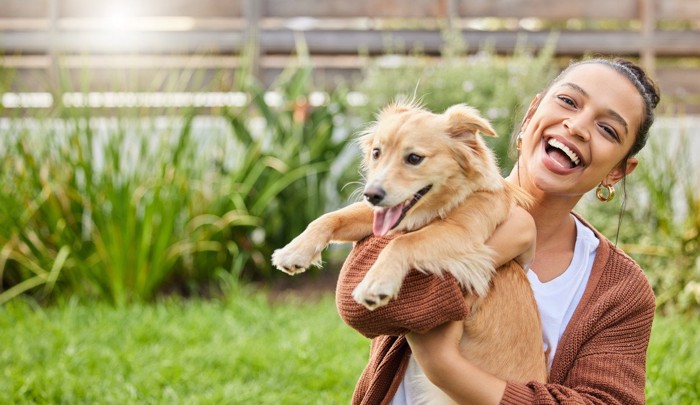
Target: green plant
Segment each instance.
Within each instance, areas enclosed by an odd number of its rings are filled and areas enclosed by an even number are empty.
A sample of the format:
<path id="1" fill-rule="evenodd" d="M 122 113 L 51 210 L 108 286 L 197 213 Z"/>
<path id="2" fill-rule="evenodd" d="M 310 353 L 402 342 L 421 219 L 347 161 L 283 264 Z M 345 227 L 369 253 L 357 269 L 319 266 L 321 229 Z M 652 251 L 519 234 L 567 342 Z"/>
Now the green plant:
<path id="1" fill-rule="evenodd" d="M 191 139 L 193 114 L 189 114 L 180 121 L 172 119 L 172 126 L 155 135 L 148 118 L 136 121 L 125 118 L 111 121 L 93 120 L 79 115 L 58 121 L 45 121 L 42 130 L 35 133 L 23 127 L 5 134 L 12 152 L 3 156 L 7 165 L 14 168 L 11 176 L 2 176 L 5 191 L 0 198 L 14 209 L 9 216 L 4 216 L 7 226 L 0 237 L 3 246 L 0 264 L 0 279 L 12 287 L 0 295 L 0 301 L 5 301 L 25 291 L 44 284 L 43 295 L 49 292 L 58 280 L 71 293 L 102 296 L 120 305 L 132 300 L 151 299 L 169 278 L 186 268 L 193 254 L 203 251 L 220 251 L 224 246 L 212 240 L 214 234 L 227 227 L 256 225 L 260 220 L 243 212 L 207 212 L 208 202 L 203 194 L 201 181 L 212 169 L 208 163 L 200 163 L 195 142 Z"/>
<path id="2" fill-rule="evenodd" d="M 245 207 L 250 214 L 264 219 L 262 224 L 251 233 L 241 229 L 231 237 L 245 247 L 245 254 L 251 259 L 245 271 L 248 277 L 266 279 L 283 274 L 272 269 L 269 260 L 272 250 L 283 246 L 304 229 L 313 219 L 345 202 L 348 192 L 343 190 L 343 176 L 349 171 L 354 171 L 355 160 L 337 159 L 352 147 L 352 130 L 342 120 L 347 110 L 346 89 L 341 85 L 328 94 L 324 102 L 314 103 L 312 98 L 325 96 L 314 91 L 311 66 L 306 57 L 303 42 L 299 42 L 299 64 L 288 68 L 269 89 L 274 93 L 265 90 L 256 81 L 246 81 L 239 84 L 250 97 L 250 104 L 237 110 L 229 109 L 225 113 L 237 143 L 245 147 L 235 166 L 228 168 L 226 174 L 231 189 L 237 191 L 223 203 L 236 207 Z M 276 103 L 269 103 L 265 98 L 273 93 L 278 99 Z M 255 122 L 262 124 L 256 129 Z"/>
<path id="3" fill-rule="evenodd" d="M 657 316 L 653 325 L 647 360 L 646 398 L 648 404 L 697 404 L 700 400 L 700 391 L 697 387 L 697 383 L 700 379 L 700 346 L 696 345 L 698 333 L 700 335 L 700 324 L 697 317 L 679 316 Z"/>

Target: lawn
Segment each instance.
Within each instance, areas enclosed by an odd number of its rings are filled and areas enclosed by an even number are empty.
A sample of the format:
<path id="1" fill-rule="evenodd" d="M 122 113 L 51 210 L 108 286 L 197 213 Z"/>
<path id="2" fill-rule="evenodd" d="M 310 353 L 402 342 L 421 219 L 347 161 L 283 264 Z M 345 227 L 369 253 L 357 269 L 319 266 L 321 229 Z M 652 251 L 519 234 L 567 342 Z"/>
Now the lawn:
<path id="1" fill-rule="evenodd" d="M 345 326 L 336 313 L 332 296 L 310 304 L 298 303 L 271 306 L 262 295 L 240 294 L 228 301 L 175 300 L 154 305 L 134 305 L 119 309 L 107 305 L 70 303 L 54 308 L 42 309 L 17 301 L 0 308 L 0 403 L 78 404 L 82 403 L 131 404 L 346 404 L 351 395 L 354 385 L 368 355 L 368 341 Z"/>
<path id="2" fill-rule="evenodd" d="M 305 303 L 298 300 L 272 304 L 260 293 L 236 292 L 228 300 L 168 300 L 152 305 L 132 305 L 122 308 L 101 304 L 72 301 L 44 309 L 25 301 L 15 300 L 0 308 L 0 403 L 206 404 L 346 404 L 367 357 L 368 341 L 346 326 L 338 317 L 331 294 Z M 647 391 L 649 404 L 700 404 L 697 384 L 700 379 L 700 320 L 671 317 L 656 317 L 650 349 Z"/>

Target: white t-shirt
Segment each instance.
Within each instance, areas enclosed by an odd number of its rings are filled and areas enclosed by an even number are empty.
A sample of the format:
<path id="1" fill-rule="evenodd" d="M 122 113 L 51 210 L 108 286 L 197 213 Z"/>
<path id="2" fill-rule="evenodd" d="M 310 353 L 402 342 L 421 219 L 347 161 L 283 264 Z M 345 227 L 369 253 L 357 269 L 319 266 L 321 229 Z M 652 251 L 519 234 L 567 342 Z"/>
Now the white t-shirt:
<path id="1" fill-rule="evenodd" d="M 550 368 L 560 339 L 570 320 L 584 292 L 591 273 L 599 242 L 593 231 L 581 223 L 578 219 L 574 217 L 576 224 L 577 236 L 572 260 L 565 272 L 556 278 L 545 283 L 541 283 L 534 271 L 529 268 L 527 275 L 530 281 L 538 307 L 542 322 L 545 351 L 549 350 L 547 362 L 548 369 Z"/>
<path id="2" fill-rule="evenodd" d="M 532 287 L 542 322 L 544 346 L 545 351 L 549 350 L 547 362 L 548 369 L 550 369 L 559 341 L 583 295 L 590 276 L 597 249 L 600 242 L 591 230 L 574 217 L 577 231 L 576 241 L 572 260 L 565 272 L 556 278 L 545 283 L 540 282 L 537 276 L 530 268 L 526 273 Z M 408 379 L 403 379 L 391 403 L 393 405 L 409 405 L 413 402 L 411 398 L 411 387 Z"/>

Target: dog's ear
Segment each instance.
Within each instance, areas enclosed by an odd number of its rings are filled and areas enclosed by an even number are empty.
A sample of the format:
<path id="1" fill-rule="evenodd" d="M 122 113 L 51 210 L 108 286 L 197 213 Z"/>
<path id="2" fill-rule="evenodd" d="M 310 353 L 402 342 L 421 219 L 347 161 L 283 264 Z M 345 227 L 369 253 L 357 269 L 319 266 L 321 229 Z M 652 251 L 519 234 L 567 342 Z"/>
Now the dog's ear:
<path id="1" fill-rule="evenodd" d="M 358 134 L 356 141 L 363 155 L 368 153 L 373 141 L 374 137 L 374 133 L 376 130 L 376 122 Z"/>
<path id="2" fill-rule="evenodd" d="M 478 131 L 485 135 L 496 137 L 498 135 L 489 122 L 481 116 L 475 108 L 463 104 L 459 104 L 450 107 L 445 112 L 448 118 L 448 133 L 452 136 L 460 136 L 466 134 L 470 134 L 475 135 Z"/>

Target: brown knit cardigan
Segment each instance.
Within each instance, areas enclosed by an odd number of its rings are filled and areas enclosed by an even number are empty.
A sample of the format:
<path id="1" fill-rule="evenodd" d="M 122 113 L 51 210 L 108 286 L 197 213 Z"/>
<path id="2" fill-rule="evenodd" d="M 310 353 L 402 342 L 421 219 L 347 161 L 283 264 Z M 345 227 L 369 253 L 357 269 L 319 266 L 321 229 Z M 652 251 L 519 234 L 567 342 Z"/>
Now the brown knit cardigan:
<path id="1" fill-rule="evenodd" d="M 645 402 L 645 383 L 646 355 L 655 308 L 655 298 L 647 278 L 636 263 L 590 226 L 600 241 L 590 278 L 584 294 L 560 341 L 551 369 L 548 384 L 533 382 L 527 384 L 508 382 L 501 404 L 554 404 L 558 403 L 641 404 Z M 367 337 L 372 338 L 369 361 L 356 386 L 351 404 L 389 404 L 404 376 L 411 350 L 404 336 L 407 331 L 423 332 L 448 321 L 460 320 L 469 315 L 461 290 L 455 280 L 449 276 L 443 278 L 412 271 L 404 282 L 397 299 L 374 311 L 369 311 L 354 301 L 351 293 L 382 250 L 393 237 L 381 238 L 371 237 L 357 243 L 341 270 L 336 293 L 336 302 L 339 313 L 346 323 Z"/>

